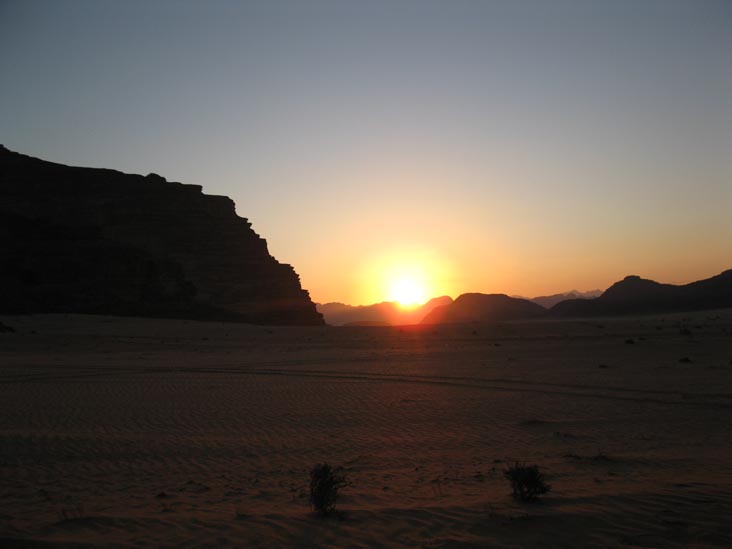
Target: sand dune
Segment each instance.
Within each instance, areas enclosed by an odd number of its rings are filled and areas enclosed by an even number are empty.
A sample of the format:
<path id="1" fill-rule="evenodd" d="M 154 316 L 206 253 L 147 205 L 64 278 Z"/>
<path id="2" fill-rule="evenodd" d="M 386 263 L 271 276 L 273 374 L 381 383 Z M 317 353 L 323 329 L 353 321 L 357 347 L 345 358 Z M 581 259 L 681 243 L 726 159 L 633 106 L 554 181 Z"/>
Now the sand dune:
<path id="1" fill-rule="evenodd" d="M 17 332 L 0 334 L 0 534 L 4 545 L 55 544 L 310 546 L 627 546 L 726 546 L 732 543 L 732 466 L 732 310 L 660 317 L 393 328 L 267 328 L 231 324 L 66 315 L 2 317 Z M 341 518 L 319 519 L 310 512 L 307 497 L 308 469 L 320 460 L 343 465 L 351 482 L 338 501 Z M 535 504 L 513 501 L 501 470 L 516 459 L 541 465 L 554 489 Z"/>

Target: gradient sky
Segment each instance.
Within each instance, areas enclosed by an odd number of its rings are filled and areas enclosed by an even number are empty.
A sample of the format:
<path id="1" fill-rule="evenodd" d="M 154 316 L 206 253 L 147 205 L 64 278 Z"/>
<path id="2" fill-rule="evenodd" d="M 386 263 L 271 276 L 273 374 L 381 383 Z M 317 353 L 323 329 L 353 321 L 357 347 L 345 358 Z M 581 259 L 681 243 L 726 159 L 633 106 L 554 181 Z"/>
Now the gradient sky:
<path id="1" fill-rule="evenodd" d="M 630 273 L 678 284 L 732 269 L 732 1 L 443 1 L 388 2 L 66 1 L 0 0 L 0 141 L 12 150 L 67 164 L 113 168 L 134 173 L 156 172 L 171 180 L 204 185 L 205 193 L 230 195 L 278 260 L 293 264 L 314 300 L 360 304 L 384 300 L 397 273 L 423 279 L 430 295 L 493 292 L 532 296 L 568 290 L 602 288 Z"/>

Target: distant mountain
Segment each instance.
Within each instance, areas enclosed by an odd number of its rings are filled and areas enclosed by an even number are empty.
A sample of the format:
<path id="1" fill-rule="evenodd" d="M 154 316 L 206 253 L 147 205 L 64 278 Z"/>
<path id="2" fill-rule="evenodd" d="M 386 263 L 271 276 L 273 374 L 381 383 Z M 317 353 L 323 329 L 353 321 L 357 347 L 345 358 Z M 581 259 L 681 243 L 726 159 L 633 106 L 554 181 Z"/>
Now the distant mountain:
<path id="1" fill-rule="evenodd" d="M 549 309 L 560 302 L 572 299 L 592 299 L 598 297 L 604 292 L 598 289 L 585 292 L 574 290 L 565 293 L 561 293 L 547 296 L 541 296 L 532 298 L 528 298 L 528 300 Z"/>
<path id="2" fill-rule="evenodd" d="M 635 276 L 627 276 L 621 281 L 614 284 L 596 299 L 573 299 L 561 302 L 552 307 L 550 311 L 551 315 L 564 317 L 575 316 L 594 316 L 676 312 L 732 307 L 732 270 L 727 270 L 716 276 L 684 285 L 663 284 Z"/>
<path id="3" fill-rule="evenodd" d="M 394 302 L 385 302 L 363 306 L 354 306 L 335 302 L 323 304 L 316 304 L 317 309 L 323 316 L 326 322 L 331 325 L 402 325 L 417 324 L 436 307 L 451 303 L 452 299 L 448 296 L 442 296 L 432 299 L 423 305 L 410 309 L 406 309 Z"/>
<path id="4" fill-rule="evenodd" d="M 436 307 L 422 320 L 422 324 L 460 323 L 520 320 L 547 317 L 581 317 L 676 312 L 732 307 L 732 270 L 728 270 L 716 276 L 684 285 L 663 284 L 635 276 L 629 276 L 614 284 L 598 297 L 588 297 L 597 292 L 569 292 L 584 297 L 560 301 L 547 310 L 540 303 L 548 303 L 562 295 L 541 297 L 530 300 L 498 294 L 488 294 L 470 293 L 459 296 L 454 302 Z"/>
<path id="5" fill-rule="evenodd" d="M 467 293 L 459 296 L 455 301 L 450 304 L 437 307 L 422 320 L 421 324 L 434 324 L 499 321 L 538 318 L 548 314 L 547 310 L 541 306 L 528 300 L 510 297 L 503 294 L 491 294 Z"/>

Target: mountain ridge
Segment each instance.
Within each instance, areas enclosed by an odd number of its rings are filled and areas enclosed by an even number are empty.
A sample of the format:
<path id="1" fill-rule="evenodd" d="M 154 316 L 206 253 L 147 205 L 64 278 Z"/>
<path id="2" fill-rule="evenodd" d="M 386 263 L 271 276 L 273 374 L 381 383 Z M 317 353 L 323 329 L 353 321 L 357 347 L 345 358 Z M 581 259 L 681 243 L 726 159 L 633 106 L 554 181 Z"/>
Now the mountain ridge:
<path id="1" fill-rule="evenodd" d="M 369 305 L 354 306 L 338 302 L 333 302 L 316 305 L 317 310 L 323 315 L 326 322 L 332 325 L 373 325 L 399 325 L 418 324 L 433 308 L 452 302 L 452 298 L 448 296 L 440 296 L 431 299 L 424 304 L 413 308 L 404 308 L 396 302 L 386 301 Z"/>
<path id="2" fill-rule="evenodd" d="M 522 320 L 542 318 L 607 316 L 690 311 L 732 307 L 732 268 L 709 278 L 682 285 L 665 284 L 633 275 L 628 275 L 602 292 L 595 290 L 588 292 L 570 292 L 534 298 L 525 298 L 503 294 L 464 293 L 453 300 L 447 296 L 432 299 L 422 307 L 410 312 L 409 322 L 402 320 L 401 324 L 430 324 Z M 390 325 L 397 324 L 387 320 L 388 312 L 398 307 L 397 303 L 384 302 L 377 304 L 362 306 L 352 306 L 339 303 L 317 304 L 318 310 L 324 313 L 326 320 L 337 318 L 346 320 L 334 324 L 351 325 Z M 547 308 L 541 304 L 571 294 L 580 294 L 584 297 L 561 300 Z M 421 319 L 417 319 L 417 312 L 427 311 Z M 338 309 L 347 313 L 342 317 L 338 316 Z M 588 297 L 598 292 L 598 297 Z"/>
<path id="3" fill-rule="evenodd" d="M 598 298 L 587 300 L 569 300 L 561 302 L 550 309 L 552 316 L 600 316 L 691 311 L 732 307 L 732 268 L 711 277 L 681 285 L 664 284 L 635 275 L 630 275 L 613 284 Z"/>
<path id="4" fill-rule="evenodd" d="M 570 299 L 590 299 L 595 298 L 602 294 L 602 290 L 597 289 L 584 292 L 576 290 L 572 290 L 560 293 L 528 298 L 521 296 L 511 296 L 517 298 L 529 300 L 542 306 L 548 309 L 560 302 Z"/>
<path id="5" fill-rule="evenodd" d="M 474 322 L 483 322 L 537 318 L 547 315 L 547 310 L 540 305 L 525 299 L 515 298 L 502 294 L 465 293 L 456 298 L 451 304 L 437 307 L 422 320 L 420 324 L 436 324 Z"/>
<path id="6" fill-rule="evenodd" d="M 436 308 L 422 320 L 422 324 L 485 322 L 534 319 L 538 318 L 584 317 L 682 312 L 732 307 L 732 268 L 712 277 L 681 285 L 664 284 L 634 275 L 630 275 L 615 283 L 596 298 L 571 299 L 562 301 L 547 309 L 531 300 L 499 294 L 485 294 L 467 293 L 456 298 L 452 304 Z"/>

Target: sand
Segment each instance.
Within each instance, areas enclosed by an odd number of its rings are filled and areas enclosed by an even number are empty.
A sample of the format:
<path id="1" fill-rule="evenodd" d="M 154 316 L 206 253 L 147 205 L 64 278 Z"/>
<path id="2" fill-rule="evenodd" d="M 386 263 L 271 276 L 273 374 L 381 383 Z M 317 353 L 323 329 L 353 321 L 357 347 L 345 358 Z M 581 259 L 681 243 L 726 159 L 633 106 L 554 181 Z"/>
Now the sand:
<path id="1" fill-rule="evenodd" d="M 188 546 L 205 545 L 371 547 L 375 546 L 618 547 L 730 546 L 732 534 L 732 310 L 655 317 L 518 323 L 472 326 L 381 328 L 268 328 L 232 324 L 69 315 L 0 316 L 16 332 L 0 334 L 0 545 L 60 544 Z M 340 493 L 337 516 L 321 519 L 308 506 L 308 471 L 322 461 L 343 466 L 351 484 Z M 553 489 L 534 504 L 515 501 L 501 471 L 516 459 L 541 466 Z"/>

